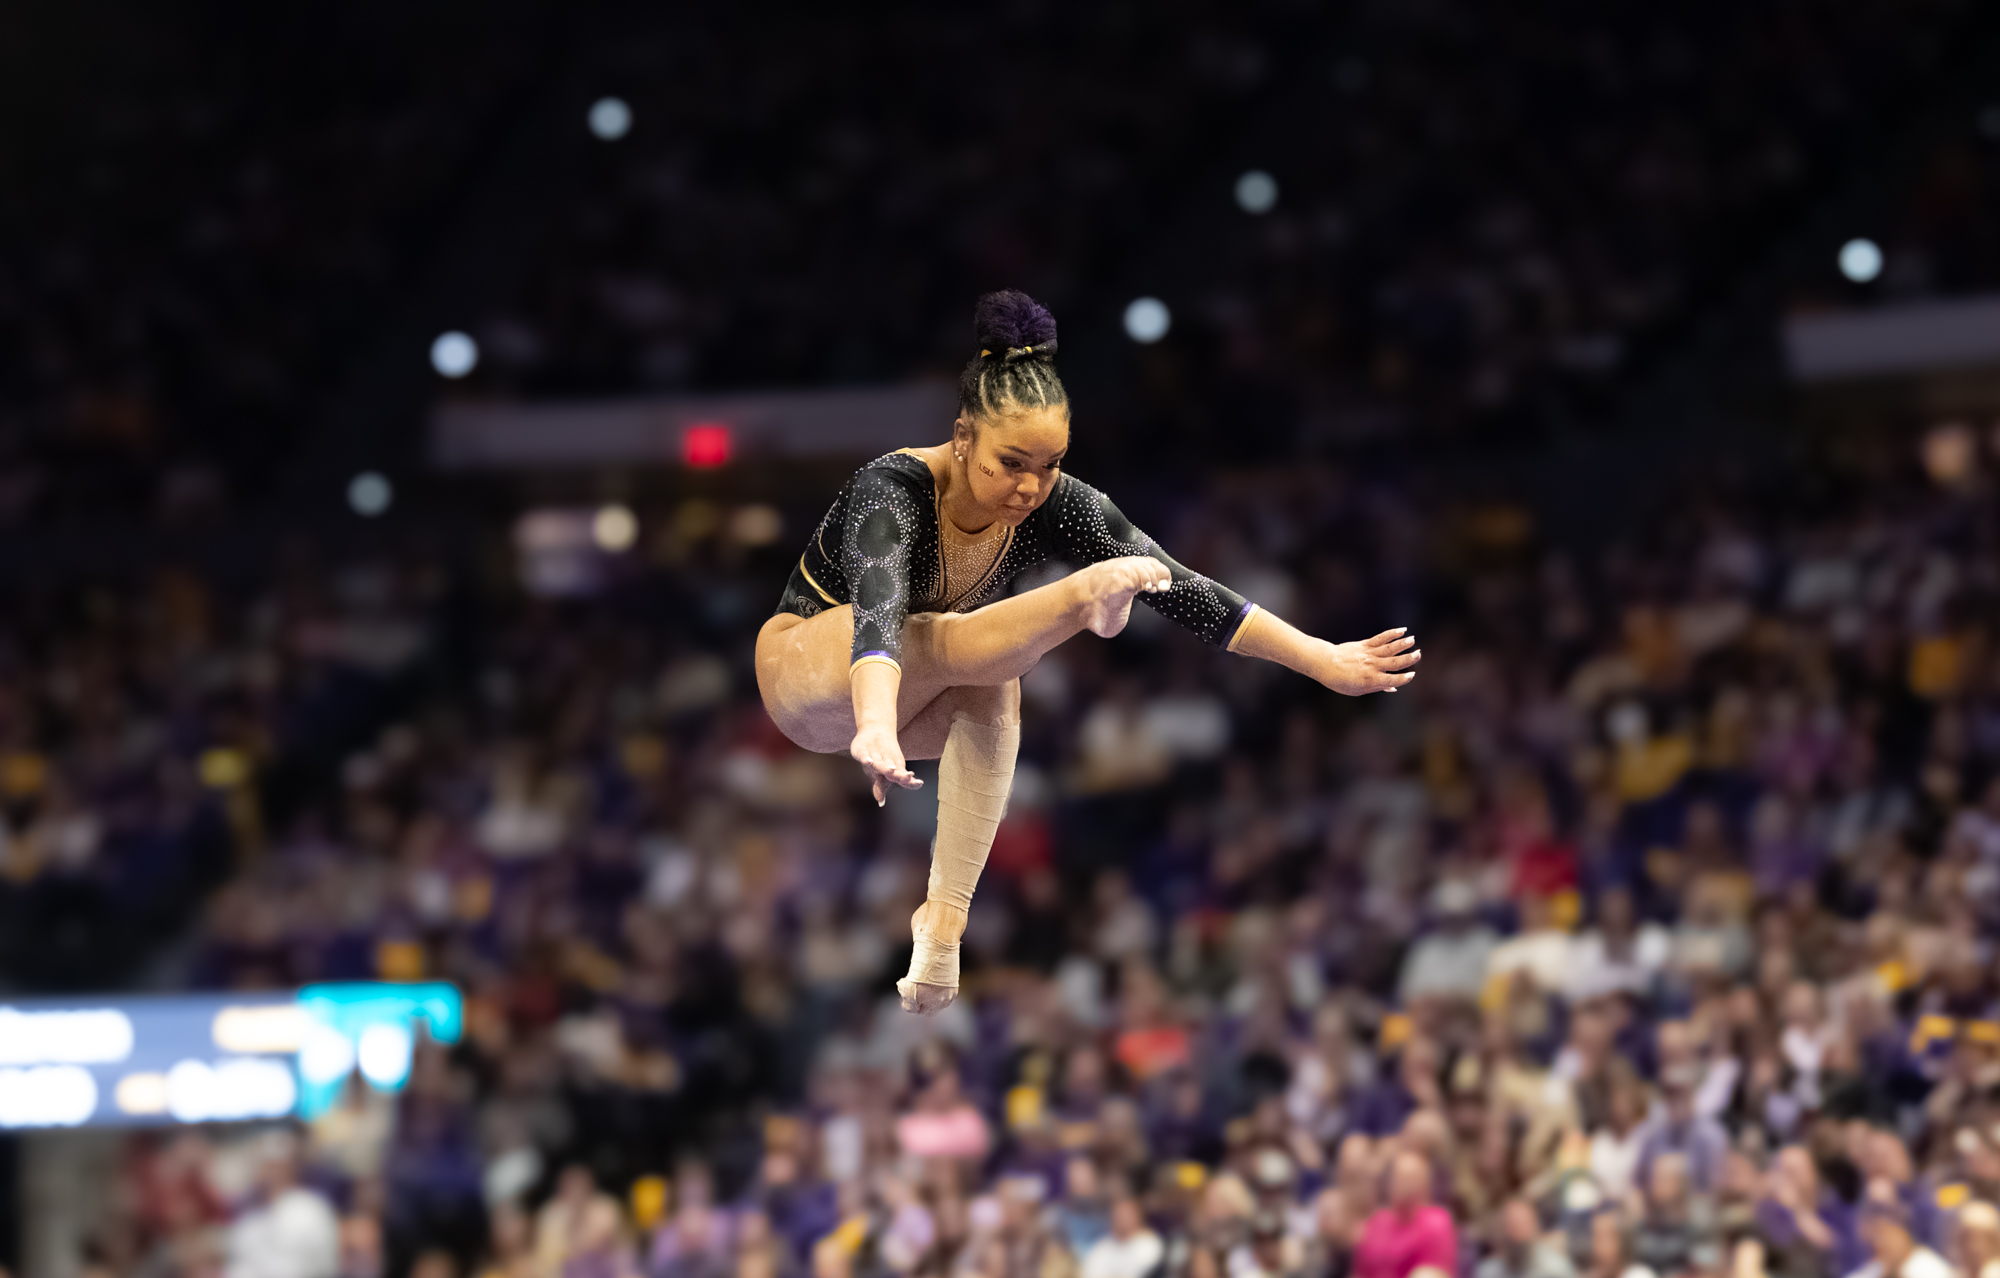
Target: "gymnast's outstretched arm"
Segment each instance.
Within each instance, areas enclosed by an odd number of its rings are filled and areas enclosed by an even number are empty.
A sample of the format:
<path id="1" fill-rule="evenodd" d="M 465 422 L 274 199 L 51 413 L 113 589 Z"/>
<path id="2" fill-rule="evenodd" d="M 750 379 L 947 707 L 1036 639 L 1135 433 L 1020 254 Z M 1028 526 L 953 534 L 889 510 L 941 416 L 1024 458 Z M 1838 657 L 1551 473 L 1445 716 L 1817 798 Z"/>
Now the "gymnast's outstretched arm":
<path id="1" fill-rule="evenodd" d="M 1066 506 L 1057 522 L 1063 540 L 1059 550 L 1067 557 L 1088 562 L 1124 555 L 1146 555 L 1165 565 L 1173 576 L 1171 589 L 1138 598 L 1207 642 L 1225 646 L 1228 651 L 1273 661 L 1348 696 L 1393 690 L 1411 681 L 1422 653 L 1402 627 L 1366 639 L 1338 645 L 1306 634 L 1224 586 L 1183 566 L 1136 526 L 1100 491 L 1069 475 L 1060 495 Z"/>

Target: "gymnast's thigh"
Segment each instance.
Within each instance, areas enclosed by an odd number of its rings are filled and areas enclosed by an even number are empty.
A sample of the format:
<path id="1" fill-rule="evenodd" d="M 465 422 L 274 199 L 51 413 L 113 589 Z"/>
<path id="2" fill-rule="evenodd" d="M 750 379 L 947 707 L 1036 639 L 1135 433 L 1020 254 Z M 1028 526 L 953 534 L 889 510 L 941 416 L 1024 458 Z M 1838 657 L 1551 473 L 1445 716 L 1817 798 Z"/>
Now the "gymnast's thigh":
<path id="1" fill-rule="evenodd" d="M 851 605 L 837 605 L 808 619 L 781 613 L 768 619 L 757 638 L 755 664 L 759 687 L 767 712 L 786 737 L 803 748 L 823 753 L 847 751 L 855 733 L 850 676 L 853 620 Z M 903 664 L 898 697 L 898 725 L 907 725 L 947 689 L 929 655 L 934 643 L 931 634 L 941 614 L 921 613 L 908 616 L 903 623 Z"/>
<path id="2" fill-rule="evenodd" d="M 853 630 L 852 605 L 837 605 L 808 619 L 784 612 L 767 619 L 758 636 L 755 655 L 757 681 L 767 713 L 788 738 L 808 751 L 833 752 L 847 749 L 854 734 L 849 672 Z"/>

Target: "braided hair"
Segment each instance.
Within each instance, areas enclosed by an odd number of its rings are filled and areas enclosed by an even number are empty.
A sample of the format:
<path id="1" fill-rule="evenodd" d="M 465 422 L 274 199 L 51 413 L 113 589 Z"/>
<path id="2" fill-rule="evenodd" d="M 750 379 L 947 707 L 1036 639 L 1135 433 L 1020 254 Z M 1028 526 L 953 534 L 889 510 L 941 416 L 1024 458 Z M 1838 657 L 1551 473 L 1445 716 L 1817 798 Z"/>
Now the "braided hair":
<path id="1" fill-rule="evenodd" d="M 980 353 L 967 363 L 959 382 L 959 407 L 968 420 L 1019 410 L 1065 406 L 1068 395 L 1054 369 L 1058 328 L 1051 312 L 1018 290 L 1005 290 L 981 296 L 975 310 L 974 325 Z"/>

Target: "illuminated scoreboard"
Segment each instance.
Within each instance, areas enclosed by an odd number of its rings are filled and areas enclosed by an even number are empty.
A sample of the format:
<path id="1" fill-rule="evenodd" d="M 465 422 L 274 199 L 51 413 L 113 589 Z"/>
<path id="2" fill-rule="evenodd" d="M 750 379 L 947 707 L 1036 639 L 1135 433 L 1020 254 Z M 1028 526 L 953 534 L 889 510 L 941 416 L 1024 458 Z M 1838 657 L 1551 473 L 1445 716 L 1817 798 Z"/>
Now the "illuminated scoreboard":
<path id="1" fill-rule="evenodd" d="M 317 1115 L 355 1075 L 377 1091 L 400 1091 L 409 1075 L 419 1033 L 449 1045 L 462 1033 L 462 1000 L 450 984 L 361 982 L 309 986 L 293 992 L 20 1000 L 0 1004 L 0 1129 L 164 1125 Z"/>

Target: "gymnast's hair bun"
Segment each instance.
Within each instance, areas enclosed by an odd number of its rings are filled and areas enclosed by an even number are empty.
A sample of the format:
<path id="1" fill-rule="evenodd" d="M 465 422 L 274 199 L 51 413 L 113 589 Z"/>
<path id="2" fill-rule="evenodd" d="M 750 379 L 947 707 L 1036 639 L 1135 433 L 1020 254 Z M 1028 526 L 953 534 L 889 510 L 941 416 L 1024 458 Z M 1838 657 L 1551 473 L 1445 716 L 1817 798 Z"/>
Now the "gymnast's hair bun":
<path id="1" fill-rule="evenodd" d="M 974 315 L 975 332 L 982 358 L 1011 364 L 1023 359 L 1052 360 L 1057 350 L 1057 325 L 1050 311 L 1022 292 L 1010 289 L 986 294 L 978 302 Z"/>
<path id="2" fill-rule="evenodd" d="M 1022 292 L 1007 290 L 983 295 L 975 310 L 975 333 L 979 343 L 976 355 L 968 361 L 959 378 L 959 407 L 966 420 L 975 421 L 1016 411 L 1064 408 L 1069 400 L 1055 368 L 1057 327 L 1052 313 Z"/>

